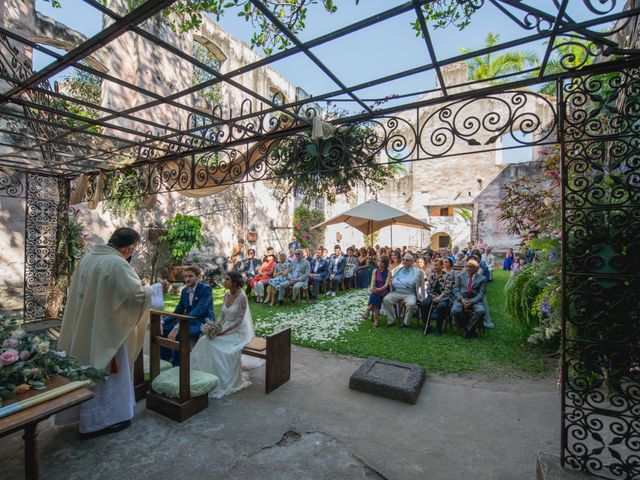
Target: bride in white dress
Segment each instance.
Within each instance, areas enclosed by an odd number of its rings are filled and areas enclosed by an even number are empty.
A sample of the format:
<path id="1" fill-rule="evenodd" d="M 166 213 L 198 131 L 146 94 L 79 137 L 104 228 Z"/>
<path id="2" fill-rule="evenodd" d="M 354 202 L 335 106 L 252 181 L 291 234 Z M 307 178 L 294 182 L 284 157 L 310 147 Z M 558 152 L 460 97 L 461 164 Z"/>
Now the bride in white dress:
<path id="1" fill-rule="evenodd" d="M 247 298 L 242 289 L 243 278 L 236 272 L 228 272 L 224 279 L 224 287 L 230 291 L 225 294 L 221 311 L 217 323 L 220 328 L 220 332 L 210 340 L 205 334 L 199 339 L 192 351 L 190 357 L 191 368 L 216 375 L 219 380 L 219 384 L 209 395 L 213 398 L 219 398 L 236 392 L 250 385 L 248 374 L 242 372 L 241 353 L 245 345 L 251 341 L 254 336 L 254 331 Z"/>

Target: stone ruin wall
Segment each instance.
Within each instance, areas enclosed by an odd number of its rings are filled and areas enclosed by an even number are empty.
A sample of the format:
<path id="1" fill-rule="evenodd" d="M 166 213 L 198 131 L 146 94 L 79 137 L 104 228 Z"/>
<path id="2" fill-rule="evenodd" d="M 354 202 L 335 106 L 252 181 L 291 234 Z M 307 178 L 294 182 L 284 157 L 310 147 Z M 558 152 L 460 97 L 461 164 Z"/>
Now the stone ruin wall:
<path id="1" fill-rule="evenodd" d="M 390 182 L 379 197 L 381 201 L 388 203 L 432 224 L 434 228 L 421 237 L 415 229 L 397 228 L 398 234 L 394 229 L 394 245 L 428 246 L 432 235 L 442 233 L 450 235 L 454 245 L 464 246 L 468 241 L 481 239 L 499 251 L 505 251 L 520 242 L 519 238 L 507 235 L 499 218 L 500 212 L 497 205 L 503 195 L 502 186 L 524 176 L 536 176 L 541 170 L 542 164 L 537 160 L 540 148 L 533 148 L 534 161 L 511 164 L 500 163 L 500 152 L 481 150 L 501 147 L 500 139 L 493 145 L 486 145 L 490 138 L 495 132 L 481 131 L 472 137 L 481 145 L 473 146 L 458 138 L 446 157 L 410 161 L 407 174 Z M 461 118 L 455 125 L 463 132 L 462 120 L 468 118 L 482 119 L 488 112 L 496 112 L 503 118 L 509 118 L 503 100 L 509 96 L 503 94 L 488 98 L 474 100 L 461 108 L 459 104 L 451 104 L 452 117 L 459 113 Z M 421 110 L 420 126 L 425 122 L 425 127 L 420 139 L 431 154 L 435 155 L 444 150 L 432 145 L 428 137 L 438 128 L 447 125 L 436 117 L 430 117 L 446 104 L 437 104 Z M 518 114 L 534 114 L 540 119 L 542 125 L 549 125 L 553 120 L 553 112 L 542 98 L 530 97 Z M 448 206 L 472 209 L 473 219 L 470 223 L 458 215 L 451 217 L 430 217 L 426 207 L 443 207 Z M 443 68 L 446 84 L 462 83 L 467 77 L 467 66 L 463 62 Z M 410 121 L 415 117 L 415 111 L 399 115 Z M 457 90 L 471 91 L 471 87 L 461 87 Z M 555 99 L 547 98 L 552 104 Z M 554 140 L 551 134 L 549 140 Z"/>
<path id="2" fill-rule="evenodd" d="M 268 245 L 278 249 L 286 249 L 291 231 L 284 229 L 271 229 L 269 225 L 290 226 L 292 216 L 292 202 L 279 205 L 263 181 L 238 186 L 238 195 L 245 197 L 247 214 L 242 225 L 237 225 L 229 211 L 213 215 L 205 214 L 218 197 L 206 197 L 196 200 L 174 193 L 158 195 L 156 206 L 152 212 L 139 213 L 133 220 L 118 219 L 103 211 L 100 204 L 96 210 L 89 210 L 86 204 L 76 205 L 89 236 L 88 246 L 103 242 L 114 229 L 120 226 L 130 226 L 144 233 L 151 222 L 162 222 L 179 212 L 187 212 L 200 217 L 204 224 L 204 233 L 211 245 L 201 255 L 228 254 L 240 231 L 253 228 L 258 234 L 256 249 L 263 252 Z M 192 65 L 135 34 L 127 33 L 97 52 L 88 60 L 92 67 L 143 87 L 160 95 L 167 95 L 191 86 L 193 70 Z M 24 200 L 2 197 L 0 203 L 0 308 L 20 308 L 23 288 L 24 262 Z M 36 11 L 34 1 L 4 0 L 0 6 L 0 23 L 37 42 L 68 50 L 76 46 L 86 39 L 83 35 Z M 198 33 L 177 35 L 161 22 L 150 20 L 144 27 L 173 45 L 190 52 L 195 38 L 201 42 L 217 48 L 217 53 L 224 58 L 220 71 L 224 73 L 261 58 L 247 44 L 233 37 L 212 21 L 205 21 Z M 265 67 L 234 78 L 240 83 L 269 99 L 277 89 L 288 100 L 295 100 L 296 88 L 271 68 Z M 125 109 L 152 99 L 108 81 L 102 81 L 102 105 L 114 109 Z M 140 111 L 139 116 L 163 124 L 186 125 L 186 114 L 170 106 Z M 224 115 L 239 115 L 241 105 L 248 95 L 233 87 L 222 87 L 222 102 Z M 148 275 L 147 244 L 143 242 L 142 255 L 138 255 L 138 270 Z M 114 0 L 108 5 L 117 11 L 124 12 L 126 0 Z M 136 128 L 136 122 L 122 118 L 115 121 L 118 126 Z M 26 59 L 32 59 L 31 49 L 14 42 Z M 193 96 L 180 99 L 186 104 L 205 108 Z M 253 100 L 254 112 L 265 107 Z"/>

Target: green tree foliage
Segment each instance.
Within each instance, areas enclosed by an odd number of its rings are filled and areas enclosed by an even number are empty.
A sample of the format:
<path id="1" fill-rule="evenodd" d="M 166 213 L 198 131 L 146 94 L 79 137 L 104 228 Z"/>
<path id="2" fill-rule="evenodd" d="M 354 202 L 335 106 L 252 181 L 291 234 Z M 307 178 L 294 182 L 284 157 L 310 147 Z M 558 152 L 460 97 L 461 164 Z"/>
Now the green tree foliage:
<path id="1" fill-rule="evenodd" d="M 214 56 L 212 52 L 203 45 L 198 42 L 194 42 L 192 54 L 194 58 L 214 70 L 219 71 L 221 65 L 219 60 Z M 205 107 L 209 109 L 214 105 L 220 102 L 221 98 L 221 85 L 219 83 L 197 91 L 198 97 L 204 101 Z M 214 75 L 194 66 L 192 84 L 197 85 L 213 79 Z"/>
<path id="2" fill-rule="evenodd" d="M 163 11 L 166 20 L 175 32 L 187 32 L 199 28 L 206 15 L 212 15 L 218 20 L 229 11 L 251 23 L 255 30 L 251 41 L 252 47 L 260 47 L 268 56 L 275 50 L 282 50 L 291 46 L 290 40 L 249 0 L 179 0 Z M 334 0 L 264 0 L 265 5 L 292 33 L 299 34 L 306 28 L 308 8 L 318 4 L 331 14 L 338 10 Z M 452 24 L 461 30 L 469 24 L 471 15 L 478 9 L 476 0 L 434 0 L 422 6 L 427 21 L 433 22 L 435 28 L 443 28 Z M 146 0 L 129 0 L 129 9 L 135 9 Z M 411 24 L 417 36 L 422 34 L 420 24 L 416 21 Z M 55 7 L 60 8 L 63 4 L 58 0 L 44 0 L 50 2 Z M 106 6 L 109 0 L 100 0 Z M 355 0 L 356 5 L 361 0 Z"/>
<path id="3" fill-rule="evenodd" d="M 157 240 L 168 248 L 172 261 L 177 265 L 181 264 L 192 248 L 201 248 L 206 238 L 201 234 L 202 228 L 202 224 L 201 220 L 194 216 L 179 214 L 166 222 L 167 229 L 167 233 Z"/>
<path id="4" fill-rule="evenodd" d="M 108 211 L 115 217 L 130 220 L 140 211 L 144 208 L 144 197 L 139 188 L 139 172 L 135 170 L 120 171 L 110 177 L 110 184 L 107 186 L 110 193 L 108 197 L 102 203 L 102 208 L 103 212 Z"/>
<path id="5" fill-rule="evenodd" d="M 592 64 L 596 56 L 588 54 L 595 48 L 593 43 L 582 39 L 563 37 L 556 40 L 557 46 L 553 51 L 544 73 L 548 75 L 581 68 Z M 539 91 L 544 94 L 552 96 L 556 95 L 556 83 L 546 83 Z"/>
<path id="6" fill-rule="evenodd" d="M 293 234 L 300 245 L 304 248 L 315 248 L 323 243 L 325 228 L 315 229 L 312 230 L 311 227 L 324 221 L 325 217 L 323 212 L 318 210 L 312 210 L 304 206 L 300 206 L 294 210 L 293 223 Z"/>
<path id="7" fill-rule="evenodd" d="M 537 229 L 541 231 L 548 231 L 559 230 L 561 222 L 560 213 L 560 145 L 553 145 L 545 155 L 542 174 L 532 177 L 522 177 L 510 184 L 504 186 L 504 194 L 499 204 L 500 212 L 499 219 L 504 224 L 508 234 L 521 236 L 533 229 Z"/>
<path id="8" fill-rule="evenodd" d="M 427 3 L 421 7 L 426 20 L 433 22 L 434 28 L 445 28 L 451 24 L 461 30 L 468 26 L 470 22 L 470 18 L 477 9 L 477 2 L 473 0 L 469 1 L 451 0 L 435 0 Z M 412 24 L 417 36 L 422 35 L 419 19 Z"/>
<path id="9" fill-rule="evenodd" d="M 71 73 L 65 76 L 62 83 L 62 93 L 68 96 L 93 105 L 100 105 L 101 99 L 101 79 L 93 74 L 77 69 L 73 69 Z M 54 104 L 57 109 L 68 112 L 73 115 L 94 120 L 100 117 L 99 111 L 97 109 L 68 100 L 54 99 Z M 81 128 L 87 126 L 87 123 L 77 118 L 64 117 L 59 121 L 68 126 L 74 128 Z M 100 131 L 101 127 L 97 125 L 93 125 L 86 129 L 87 132 L 96 132 Z"/>
<path id="10" fill-rule="evenodd" d="M 364 241 L 366 246 L 368 246 L 373 247 L 375 243 L 377 243 L 379 239 L 380 234 L 379 230 L 367 235 L 363 235 Z"/>
<path id="11" fill-rule="evenodd" d="M 530 66 L 536 65 L 539 60 L 537 54 L 529 50 L 515 51 L 496 54 L 497 53 L 488 53 L 482 56 L 473 58 L 468 61 L 470 80 L 490 80 L 492 84 L 496 84 L 503 83 L 498 80 L 492 80 L 496 77 L 502 75 L 521 71 Z M 493 47 L 499 44 L 499 35 L 494 33 L 489 32 L 485 39 L 484 48 L 488 48 Z M 476 49 L 471 49 L 461 48 L 460 53 L 471 53 Z"/>

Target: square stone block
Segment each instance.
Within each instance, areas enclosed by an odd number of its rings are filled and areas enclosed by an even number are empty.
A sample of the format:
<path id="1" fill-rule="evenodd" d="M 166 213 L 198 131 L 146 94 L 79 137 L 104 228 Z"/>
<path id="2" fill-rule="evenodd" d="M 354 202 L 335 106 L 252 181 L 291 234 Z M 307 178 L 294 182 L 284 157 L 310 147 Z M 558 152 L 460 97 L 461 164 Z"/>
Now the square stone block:
<path id="1" fill-rule="evenodd" d="M 374 357 L 369 357 L 359 369 L 350 376 L 349 388 L 356 390 L 405 402 L 415 404 L 426 377 L 426 370 L 419 365 L 381 359 Z"/>

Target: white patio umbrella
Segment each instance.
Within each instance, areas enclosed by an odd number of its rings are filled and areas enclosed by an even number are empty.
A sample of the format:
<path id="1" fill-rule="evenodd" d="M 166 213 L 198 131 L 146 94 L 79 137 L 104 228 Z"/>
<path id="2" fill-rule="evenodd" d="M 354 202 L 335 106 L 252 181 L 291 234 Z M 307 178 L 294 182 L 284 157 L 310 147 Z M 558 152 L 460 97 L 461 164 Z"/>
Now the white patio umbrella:
<path id="1" fill-rule="evenodd" d="M 375 200 L 370 200 L 310 228 L 313 229 L 340 223 L 346 223 L 360 231 L 364 234 L 368 235 L 385 227 L 394 225 L 411 227 L 430 230 L 432 226 L 425 222 L 416 218 L 405 212 Z"/>

